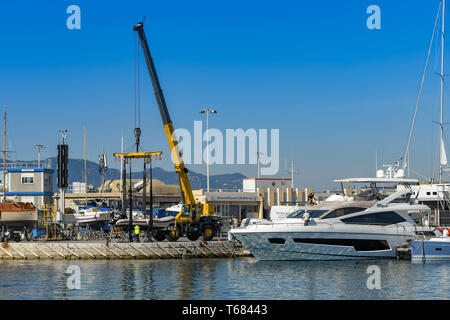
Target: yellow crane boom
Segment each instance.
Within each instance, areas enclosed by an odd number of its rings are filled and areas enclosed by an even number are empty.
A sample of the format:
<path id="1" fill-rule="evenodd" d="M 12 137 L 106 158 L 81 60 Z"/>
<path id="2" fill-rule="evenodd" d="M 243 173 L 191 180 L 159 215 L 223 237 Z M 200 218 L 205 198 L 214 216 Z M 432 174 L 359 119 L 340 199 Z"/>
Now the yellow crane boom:
<path id="1" fill-rule="evenodd" d="M 181 211 L 176 217 L 176 222 L 173 229 L 168 232 L 168 239 L 175 242 L 180 236 L 185 234 L 190 240 L 197 240 L 200 235 L 203 235 L 204 240 L 211 240 L 221 228 L 221 218 L 213 215 L 214 209 L 214 205 L 208 204 L 196 203 L 189 180 L 188 171 L 184 164 L 172 123 L 162 91 L 144 31 L 143 26 L 143 22 L 140 22 L 132 28 L 137 32 L 153 87 L 155 96 L 162 120 L 164 129 L 169 145 L 175 166 L 175 170 L 179 177 L 180 184 L 184 204 Z"/>

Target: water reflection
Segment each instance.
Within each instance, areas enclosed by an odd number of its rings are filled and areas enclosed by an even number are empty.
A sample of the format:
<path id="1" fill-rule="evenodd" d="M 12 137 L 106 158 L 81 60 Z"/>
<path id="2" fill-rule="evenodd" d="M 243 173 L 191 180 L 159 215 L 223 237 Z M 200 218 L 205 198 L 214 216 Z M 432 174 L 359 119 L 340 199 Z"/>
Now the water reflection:
<path id="1" fill-rule="evenodd" d="M 252 258 L 233 259 L 152 260 L 110 261 L 0 261 L 0 299 L 7 299 L 447 299 L 450 292 L 446 281 L 450 274 L 450 263 L 427 263 L 413 264 L 409 262 L 392 260 L 315 262 L 293 261 L 258 261 Z M 79 265 L 81 273 L 81 290 L 71 290 L 66 287 L 67 276 L 67 267 L 72 264 Z M 367 285 L 368 274 L 366 268 L 371 265 L 380 266 L 381 276 L 381 290 L 368 290 Z"/>

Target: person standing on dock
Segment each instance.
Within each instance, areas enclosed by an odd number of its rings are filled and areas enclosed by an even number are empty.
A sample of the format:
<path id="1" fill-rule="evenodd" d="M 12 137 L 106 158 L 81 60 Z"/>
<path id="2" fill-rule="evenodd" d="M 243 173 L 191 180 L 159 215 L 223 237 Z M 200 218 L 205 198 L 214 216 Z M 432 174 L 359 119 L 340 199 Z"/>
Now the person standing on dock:
<path id="1" fill-rule="evenodd" d="M 140 232 L 140 228 L 139 225 L 136 225 L 134 229 L 135 236 L 136 242 L 140 242 L 139 236 Z"/>

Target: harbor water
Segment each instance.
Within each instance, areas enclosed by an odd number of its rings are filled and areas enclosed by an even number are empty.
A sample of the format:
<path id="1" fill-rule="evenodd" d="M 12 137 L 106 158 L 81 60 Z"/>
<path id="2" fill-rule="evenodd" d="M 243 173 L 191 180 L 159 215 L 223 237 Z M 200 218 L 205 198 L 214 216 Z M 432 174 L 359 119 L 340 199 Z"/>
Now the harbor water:
<path id="1" fill-rule="evenodd" d="M 64 260 L 26 261 L 0 261 L 0 299 L 162 299 L 187 299 L 191 300 L 204 299 L 220 300 L 280 299 L 285 300 L 308 299 L 448 299 L 450 292 L 448 281 L 450 274 L 450 263 L 412 263 L 407 261 L 387 260 L 319 262 L 295 261 L 259 261 L 253 258 L 217 259 L 144 260 L 120 260 L 70 261 Z M 379 273 L 379 289 L 375 288 L 369 289 L 370 266 L 377 266 Z M 74 274 L 73 269 L 79 270 L 79 288 L 73 288 L 73 282 L 68 281 Z"/>

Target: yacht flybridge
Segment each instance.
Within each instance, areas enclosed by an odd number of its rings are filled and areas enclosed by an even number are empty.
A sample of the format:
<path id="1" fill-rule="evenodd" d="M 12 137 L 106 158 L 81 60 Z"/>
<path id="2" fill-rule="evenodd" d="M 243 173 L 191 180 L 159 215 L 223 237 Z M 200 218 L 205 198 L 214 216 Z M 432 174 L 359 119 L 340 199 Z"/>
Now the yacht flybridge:
<path id="1" fill-rule="evenodd" d="M 291 214 L 285 219 L 271 221 L 258 219 L 257 221 L 245 220 L 241 227 L 230 230 L 230 234 L 234 237 L 259 260 L 332 260 L 357 259 L 396 258 L 396 248 L 409 244 L 416 234 L 439 235 L 433 228 L 422 226 L 422 218 L 429 214 L 430 209 L 424 205 L 411 203 L 411 196 L 412 192 L 410 188 L 405 188 L 377 201 L 378 196 L 375 192 L 365 200 L 357 199 L 350 201 L 325 202 L 316 206 L 307 206 Z M 358 182 L 371 182 L 375 185 L 374 180 L 358 178 Z M 309 223 L 305 225 L 304 216 L 307 211 L 309 215 Z M 395 178 L 388 181 L 393 182 Z"/>

